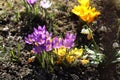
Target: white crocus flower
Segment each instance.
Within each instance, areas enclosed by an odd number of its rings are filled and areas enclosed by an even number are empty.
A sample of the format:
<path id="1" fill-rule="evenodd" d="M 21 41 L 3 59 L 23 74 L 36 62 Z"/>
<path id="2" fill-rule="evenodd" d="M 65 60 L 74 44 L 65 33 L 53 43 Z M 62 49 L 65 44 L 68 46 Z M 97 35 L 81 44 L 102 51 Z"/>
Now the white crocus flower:
<path id="1" fill-rule="evenodd" d="M 50 1 L 46 0 L 43 0 L 40 2 L 40 6 L 45 9 L 49 8 L 52 4 Z"/>

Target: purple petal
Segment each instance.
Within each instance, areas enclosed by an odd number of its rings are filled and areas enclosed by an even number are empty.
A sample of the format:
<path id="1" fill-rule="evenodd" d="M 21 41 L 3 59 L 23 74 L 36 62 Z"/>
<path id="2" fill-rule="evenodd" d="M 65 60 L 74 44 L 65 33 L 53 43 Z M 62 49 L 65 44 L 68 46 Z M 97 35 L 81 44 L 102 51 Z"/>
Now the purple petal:
<path id="1" fill-rule="evenodd" d="M 34 5 L 37 1 L 38 0 L 26 0 L 29 5 Z"/>

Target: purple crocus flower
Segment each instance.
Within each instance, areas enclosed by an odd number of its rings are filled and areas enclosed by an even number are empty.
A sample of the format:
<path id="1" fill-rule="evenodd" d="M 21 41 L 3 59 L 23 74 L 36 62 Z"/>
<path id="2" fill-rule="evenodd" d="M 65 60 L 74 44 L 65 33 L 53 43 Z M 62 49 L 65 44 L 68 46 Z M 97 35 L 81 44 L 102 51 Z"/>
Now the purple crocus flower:
<path id="1" fill-rule="evenodd" d="M 52 33 L 49 33 L 47 30 L 46 33 L 46 39 L 51 39 L 52 35 Z"/>
<path id="2" fill-rule="evenodd" d="M 52 50 L 52 40 L 51 42 L 52 33 L 50 33 L 47 31 L 45 26 L 41 27 L 43 26 L 38 26 L 38 28 L 34 28 L 34 32 L 33 33 L 28 35 L 28 37 L 25 37 L 25 42 L 29 44 L 32 44 L 34 46 L 33 51 L 36 53 L 42 53 L 44 51 L 48 51 Z"/>
<path id="3" fill-rule="evenodd" d="M 29 5 L 33 5 L 38 1 L 36 0 L 26 0 L 26 1 Z"/>
<path id="4" fill-rule="evenodd" d="M 76 39 L 76 35 L 72 33 L 68 32 L 67 31 L 65 38 L 66 39 L 71 39 L 69 40 L 74 41 Z"/>
<path id="5" fill-rule="evenodd" d="M 66 47 L 68 49 L 72 48 L 74 46 L 74 42 L 68 39 L 64 39 L 63 42 L 64 47 Z"/>
<path id="6" fill-rule="evenodd" d="M 54 47 L 54 49 L 59 48 L 63 46 L 69 49 L 74 46 L 74 41 L 76 37 L 77 36 L 71 33 L 67 33 L 64 39 L 60 38 L 57 36 L 52 39 L 52 33 L 50 33 L 47 31 L 45 26 L 41 27 L 43 26 L 38 26 L 38 28 L 34 28 L 34 32 L 33 33 L 28 35 L 28 37 L 25 37 L 25 42 L 29 44 L 33 45 L 33 51 L 36 53 L 42 53 L 44 51 L 51 51 Z"/>
<path id="7" fill-rule="evenodd" d="M 51 51 L 53 48 L 52 41 L 53 40 L 49 38 L 49 39 L 46 40 L 46 51 Z"/>
<path id="8" fill-rule="evenodd" d="M 75 35 L 71 33 L 66 33 L 65 39 L 63 41 L 63 45 L 67 48 L 69 49 L 73 47 L 74 45 L 74 40 L 76 39 L 76 35 Z"/>
<path id="9" fill-rule="evenodd" d="M 39 26 L 38 27 L 38 31 L 42 31 L 44 34 L 46 31 L 46 29 L 45 24 L 43 27 Z"/>
<path id="10" fill-rule="evenodd" d="M 41 0 L 40 5 L 42 8 L 46 9 L 50 7 L 52 3 L 50 1 L 46 0 Z"/>
<path id="11" fill-rule="evenodd" d="M 46 33 L 46 44 L 45 42 L 46 47 L 46 51 L 51 51 L 53 49 L 52 40 L 52 33 L 49 33 L 47 30 Z"/>
<path id="12" fill-rule="evenodd" d="M 57 36 L 53 38 L 53 48 L 61 48 L 59 47 L 63 46 L 63 39 L 62 38 L 58 38 Z"/>
<path id="13" fill-rule="evenodd" d="M 39 26 L 37 30 L 35 27 L 34 29 L 34 33 L 33 31 L 35 42 L 38 43 L 40 45 L 44 44 L 45 42 L 46 36 L 46 32 L 47 32 L 44 25 L 43 27 Z"/>
<path id="14" fill-rule="evenodd" d="M 34 44 L 32 43 L 36 40 L 34 40 L 34 37 L 31 33 L 31 36 L 29 33 L 28 37 L 29 38 L 25 37 L 25 42 L 29 44 Z"/>
<path id="15" fill-rule="evenodd" d="M 45 50 L 45 46 L 44 45 L 40 45 L 38 46 L 34 46 L 32 50 L 33 50 L 34 53 L 41 53 Z"/>

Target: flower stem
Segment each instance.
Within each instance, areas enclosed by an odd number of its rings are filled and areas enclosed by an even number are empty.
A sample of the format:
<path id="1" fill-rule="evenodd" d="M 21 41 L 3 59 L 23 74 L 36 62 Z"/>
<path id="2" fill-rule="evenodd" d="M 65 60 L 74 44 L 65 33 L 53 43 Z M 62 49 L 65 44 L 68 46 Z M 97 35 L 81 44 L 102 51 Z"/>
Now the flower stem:
<path id="1" fill-rule="evenodd" d="M 97 54 L 99 50 L 99 48 L 93 36 L 92 30 L 88 27 L 88 25 L 85 27 L 89 30 L 91 37 L 92 35 L 92 42 L 94 46 L 95 56 L 96 54 L 96 60 L 99 61 L 99 56 Z"/>

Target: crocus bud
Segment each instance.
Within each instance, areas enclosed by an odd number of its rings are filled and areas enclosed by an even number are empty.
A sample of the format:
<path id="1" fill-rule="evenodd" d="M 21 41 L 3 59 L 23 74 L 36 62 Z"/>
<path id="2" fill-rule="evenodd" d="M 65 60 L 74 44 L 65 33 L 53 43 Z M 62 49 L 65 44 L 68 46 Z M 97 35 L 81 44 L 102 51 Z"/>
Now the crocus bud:
<path id="1" fill-rule="evenodd" d="M 26 1 L 29 5 L 33 5 L 38 1 L 36 0 L 26 0 Z"/>

